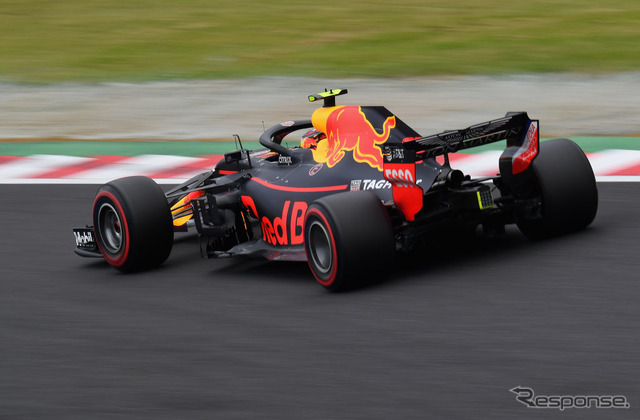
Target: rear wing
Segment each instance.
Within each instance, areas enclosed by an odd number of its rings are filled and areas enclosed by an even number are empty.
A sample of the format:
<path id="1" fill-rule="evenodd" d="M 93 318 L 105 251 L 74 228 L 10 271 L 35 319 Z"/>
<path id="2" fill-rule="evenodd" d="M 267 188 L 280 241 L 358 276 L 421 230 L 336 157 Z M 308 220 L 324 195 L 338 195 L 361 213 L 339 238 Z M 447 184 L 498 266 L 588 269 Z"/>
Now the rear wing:
<path id="1" fill-rule="evenodd" d="M 506 140 L 506 147 L 499 160 L 500 174 L 504 182 L 514 187 L 528 179 L 527 170 L 539 152 L 539 121 L 530 119 L 525 111 L 515 113 L 507 113 L 505 117 L 474 125 L 465 129 L 448 131 L 424 137 L 406 139 L 400 144 L 386 143 L 383 149 L 384 161 L 383 170 L 385 178 L 391 182 L 395 204 L 410 222 L 415 216 L 422 207 L 422 190 L 416 183 L 415 163 L 430 158 L 499 141 Z"/>
<path id="2" fill-rule="evenodd" d="M 438 156 L 503 140 L 507 140 L 506 148 L 515 147 L 520 148 L 526 144 L 528 137 L 536 137 L 530 139 L 527 145 L 535 149 L 537 155 L 538 137 L 538 121 L 530 119 L 525 111 L 516 113 L 508 113 L 505 117 L 477 124 L 464 129 L 445 131 L 441 133 L 419 138 L 410 139 L 403 141 L 403 148 L 415 152 L 416 159 L 424 159 Z M 535 127 L 535 133 L 530 133 L 531 126 Z"/>

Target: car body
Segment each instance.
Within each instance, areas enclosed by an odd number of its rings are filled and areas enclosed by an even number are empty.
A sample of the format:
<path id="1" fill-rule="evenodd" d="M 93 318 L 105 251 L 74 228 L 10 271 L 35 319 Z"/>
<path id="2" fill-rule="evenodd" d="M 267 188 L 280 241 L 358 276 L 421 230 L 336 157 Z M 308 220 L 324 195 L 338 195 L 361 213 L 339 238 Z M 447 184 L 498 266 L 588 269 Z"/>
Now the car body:
<path id="1" fill-rule="evenodd" d="M 505 116 L 465 128 L 423 137 L 383 106 L 336 106 L 336 97 L 348 92 L 341 88 L 309 96 L 310 102 L 323 101 L 323 106 L 314 111 L 310 120 L 288 120 L 268 129 L 258 138 L 265 149 L 252 151 L 241 148 L 226 154 L 213 170 L 200 174 L 165 193 L 149 178 L 131 176 L 102 185 L 94 201 L 93 226 L 74 230 L 78 255 L 102 257 L 122 271 L 136 271 L 162 264 L 170 253 L 174 231 L 197 230 L 202 256 L 212 258 L 251 254 L 274 260 L 307 260 L 316 279 L 323 287 L 333 291 L 348 289 L 387 275 L 398 251 L 408 251 L 436 236 L 482 226 L 486 232 L 502 232 L 507 224 L 516 223 L 523 233 L 532 238 L 543 238 L 585 228 L 595 217 L 598 199 L 595 178 L 585 154 L 571 140 L 559 139 L 539 143 L 539 121 L 530 119 L 525 112 L 509 112 Z M 449 165 L 449 153 L 498 141 L 507 141 L 495 176 L 474 179 Z M 287 135 L 307 129 L 298 147 L 284 147 L 282 141 Z"/>

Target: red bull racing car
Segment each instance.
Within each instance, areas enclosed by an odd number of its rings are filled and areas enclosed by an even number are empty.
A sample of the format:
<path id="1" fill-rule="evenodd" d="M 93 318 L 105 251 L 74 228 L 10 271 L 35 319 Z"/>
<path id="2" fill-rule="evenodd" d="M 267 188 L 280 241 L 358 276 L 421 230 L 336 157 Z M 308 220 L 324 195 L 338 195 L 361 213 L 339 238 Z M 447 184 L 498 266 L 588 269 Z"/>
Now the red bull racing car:
<path id="1" fill-rule="evenodd" d="M 276 260 L 306 260 L 317 282 L 333 292 L 348 289 L 389 275 L 397 251 L 408 251 L 428 240 L 455 230 L 482 228 L 489 232 L 503 232 L 506 224 L 516 224 L 522 233 L 531 238 L 545 238 L 585 228 L 593 221 L 597 210 L 598 195 L 593 171 L 583 151 L 568 138 L 539 142 L 539 123 L 524 112 L 509 112 L 504 117 L 460 129 L 422 137 L 383 106 L 336 106 L 336 97 L 348 92 L 342 88 L 311 95 L 309 101 L 323 101 L 323 106 L 314 111 L 310 120 L 285 121 L 265 131 L 258 140 L 265 149 L 253 151 L 242 148 L 226 154 L 213 170 L 201 174 L 165 192 L 150 177 L 119 178 L 100 187 L 93 204 L 93 227 L 74 229 L 77 255 L 102 257 L 115 268 L 127 272 L 153 268 L 165 262 L 171 251 L 175 232 L 195 229 L 199 235 L 201 255 L 208 258 L 250 255 Z M 474 179 L 449 165 L 449 153 L 498 141 L 506 141 L 496 176 Z M 305 132 L 299 147 L 284 147 L 282 140 L 293 132 Z"/>

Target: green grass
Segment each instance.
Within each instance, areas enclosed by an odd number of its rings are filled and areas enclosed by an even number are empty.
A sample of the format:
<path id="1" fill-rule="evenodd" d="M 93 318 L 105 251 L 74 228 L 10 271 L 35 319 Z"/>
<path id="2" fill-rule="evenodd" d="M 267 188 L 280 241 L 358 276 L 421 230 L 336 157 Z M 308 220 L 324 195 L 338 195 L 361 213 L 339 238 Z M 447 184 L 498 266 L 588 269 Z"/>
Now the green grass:
<path id="1" fill-rule="evenodd" d="M 599 73 L 640 70 L 640 0 L 401 0 L 397 2 L 370 0 L 308 2 L 295 0 L 0 0 L 0 81 L 30 83 L 124 81 L 227 78 L 277 75 L 327 77 L 379 77 L 546 72 L 576 72 Z"/>

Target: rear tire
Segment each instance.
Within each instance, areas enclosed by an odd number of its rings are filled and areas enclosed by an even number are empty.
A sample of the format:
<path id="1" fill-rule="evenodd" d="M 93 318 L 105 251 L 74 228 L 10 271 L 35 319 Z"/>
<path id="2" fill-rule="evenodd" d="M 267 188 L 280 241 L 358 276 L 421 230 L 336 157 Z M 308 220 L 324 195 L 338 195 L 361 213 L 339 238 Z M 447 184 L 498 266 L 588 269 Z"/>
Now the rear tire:
<path id="1" fill-rule="evenodd" d="M 93 221 L 97 244 L 106 261 L 118 270 L 129 272 L 153 268 L 163 263 L 168 257 L 171 251 L 173 242 L 173 222 L 168 203 L 162 190 L 151 178 L 139 176 L 118 179 L 101 186 L 96 195 L 93 208 Z"/>
<path id="2" fill-rule="evenodd" d="M 517 224 L 522 233 L 531 239 L 542 239 L 583 229 L 587 227 L 594 219 L 597 212 L 598 202 L 598 193 L 594 173 L 586 156 L 577 144 L 568 139 L 555 139 L 540 143 L 539 154 L 532 163 L 537 189 L 541 198 L 541 218 L 535 219 L 518 218 Z"/>
<path id="3" fill-rule="evenodd" d="M 370 192 L 345 192 L 321 198 L 310 205 L 306 214 L 304 236 L 305 249 L 309 265 L 314 276 L 321 285 L 330 291 L 337 292 L 359 287 L 385 278 L 393 266 L 395 258 L 395 245 L 392 226 L 386 210 L 376 195 Z"/>

